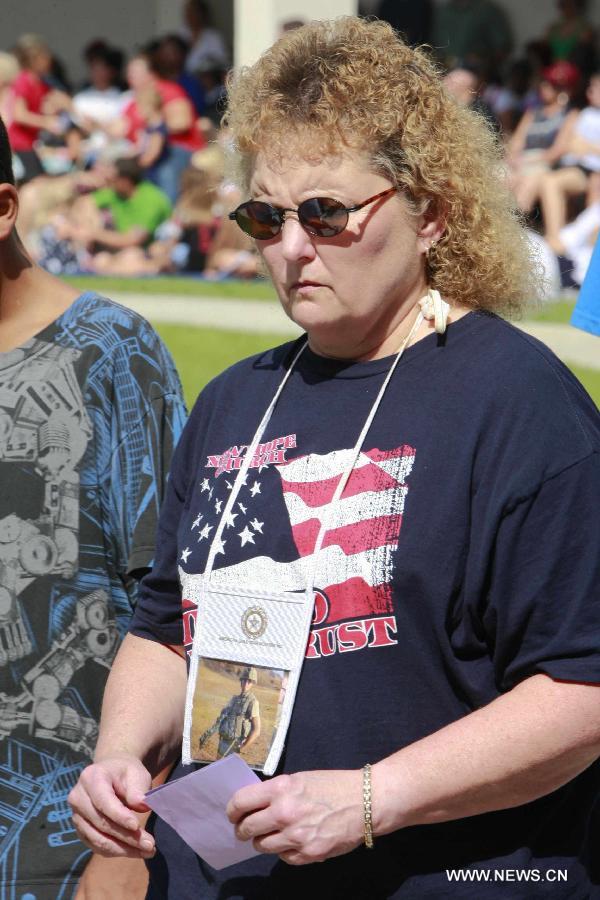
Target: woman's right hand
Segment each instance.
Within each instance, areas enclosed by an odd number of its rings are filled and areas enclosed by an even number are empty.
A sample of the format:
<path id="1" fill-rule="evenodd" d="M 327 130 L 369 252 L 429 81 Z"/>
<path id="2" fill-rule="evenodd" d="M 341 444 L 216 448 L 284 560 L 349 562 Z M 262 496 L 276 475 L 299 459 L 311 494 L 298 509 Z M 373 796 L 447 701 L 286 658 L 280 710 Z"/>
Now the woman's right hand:
<path id="1" fill-rule="evenodd" d="M 128 857 L 151 858 L 155 851 L 154 837 L 143 829 L 136 813 L 146 813 L 150 810 L 144 800 L 145 793 L 151 787 L 151 774 L 135 756 L 119 756 L 102 760 L 87 767 L 68 797 L 73 813 L 73 823 L 81 840 L 98 854 L 111 857 Z"/>

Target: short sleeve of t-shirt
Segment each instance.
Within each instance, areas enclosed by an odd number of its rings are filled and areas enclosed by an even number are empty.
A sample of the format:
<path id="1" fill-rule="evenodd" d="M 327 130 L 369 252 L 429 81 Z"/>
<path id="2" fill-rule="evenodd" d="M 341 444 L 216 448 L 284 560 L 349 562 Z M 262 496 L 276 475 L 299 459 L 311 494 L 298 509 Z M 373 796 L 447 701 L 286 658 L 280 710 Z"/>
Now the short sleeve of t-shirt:
<path id="1" fill-rule="evenodd" d="M 29 72 L 21 72 L 14 81 L 11 86 L 11 90 L 14 96 L 24 99 L 29 110 L 33 112 L 40 112 L 42 100 L 49 91 L 48 86 L 34 77 Z"/>
<path id="2" fill-rule="evenodd" d="M 193 451 L 194 433 L 190 423 L 199 409 L 197 404 L 188 421 L 174 453 L 164 500 L 157 528 L 156 549 L 152 571 L 143 580 L 140 587 L 139 601 L 130 625 L 130 631 L 139 637 L 182 646 L 185 615 L 182 621 L 181 595 L 178 573 L 177 530 L 184 511 L 187 488 L 185 473 L 194 471 Z"/>
<path id="3" fill-rule="evenodd" d="M 259 702 L 256 698 L 252 703 L 250 708 L 249 713 L 250 718 L 258 718 L 260 715 L 260 707 Z"/>
<path id="4" fill-rule="evenodd" d="M 181 433 L 186 415 L 179 380 L 173 361 L 161 341 L 141 319 L 139 325 L 139 339 L 134 347 L 127 343 L 114 350 L 114 367 L 112 377 L 114 388 L 114 400 L 111 411 L 112 448 L 102 478 L 105 514 L 109 521 L 116 567 L 123 578 L 133 575 L 141 576 L 152 564 L 159 509 L 166 491 L 167 475 L 174 447 Z"/>
<path id="5" fill-rule="evenodd" d="M 535 493 L 523 499 L 505 513 L 497 532 L 490 574 L 490 590 L 483 624 L 490 644 L 497 685 L 502 692 L 508 690 L 521 680 L 536 673 L 544 673 L 558 680 L 600 682 L 600 556 L 590 536 L 596 530 L 600 505 L 600 460 L 597 452 L 592 454 L 545 481 Z"/>

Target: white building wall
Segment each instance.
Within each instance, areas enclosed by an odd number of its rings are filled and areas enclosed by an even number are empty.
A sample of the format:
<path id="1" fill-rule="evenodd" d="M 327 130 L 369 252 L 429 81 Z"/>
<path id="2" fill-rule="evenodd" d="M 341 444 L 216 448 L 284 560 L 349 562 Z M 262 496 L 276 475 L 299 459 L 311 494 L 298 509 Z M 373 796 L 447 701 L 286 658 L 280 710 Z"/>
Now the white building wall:
<path id="1" fill-rule="evenodd" d="M 236 65 L 251 65 L 275 40 L 283 23 L 292 20 L 326 19 L 346 15 L 354 15 L 358 11 L 358 0 L 258 0 L 234 0 L 234 45 L 235 51 L 234 60 Z"/>

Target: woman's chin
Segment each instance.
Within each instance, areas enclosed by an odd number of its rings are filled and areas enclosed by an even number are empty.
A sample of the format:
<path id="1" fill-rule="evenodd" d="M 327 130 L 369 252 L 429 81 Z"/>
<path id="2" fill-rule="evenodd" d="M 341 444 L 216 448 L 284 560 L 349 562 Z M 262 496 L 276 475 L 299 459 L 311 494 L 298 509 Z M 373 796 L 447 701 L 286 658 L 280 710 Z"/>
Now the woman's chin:
<path id="1" fill-rule="evenodd" d="M 289 318 L 305 331 L 309 332 L 316 331 L 322 331 L 332 333 L 341 326 L 340 318 L 335 316 L 334 311 L 329 307 L 313 300 L 295 297 L 292 301 L 284 305 L 284 309 Z"/>

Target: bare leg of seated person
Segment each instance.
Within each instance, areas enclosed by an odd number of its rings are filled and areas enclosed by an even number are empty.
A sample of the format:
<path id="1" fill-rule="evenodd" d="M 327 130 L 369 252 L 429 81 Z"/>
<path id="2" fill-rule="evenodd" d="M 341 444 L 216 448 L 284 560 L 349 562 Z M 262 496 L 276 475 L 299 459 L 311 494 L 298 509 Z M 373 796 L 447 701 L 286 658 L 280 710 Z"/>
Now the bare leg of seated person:
<path id="1" fill-rule="evenodd" d="M 546 239 L 555 252 L 560 252 L 561 244 L 559 233 L 566 223 L 567 219 L 567 198 L 572 195 L 582 194 L 586 193 L 588 178 L 580 168 L 570 167 L 548 173 L 543 177 L 540 188 L 540 198 L 544 221 Z"/>
<path id="2" fill-rule="evenodd" d="M 162 270 L 160 263 L 153 259 L 149 259 L 141 248 L 134 247 L 113 253 L 102 251 L 94 255 L 91 262 L 91 267 L 94 272 L 105 275 L 122 276 L 151 275 L 159 274 Z"/>
<path id="3" fill-rule="evenodd" d="M 524 214 L 530 213 L 533 209 L 540 196 L 540 191 L 543 177 L 547 174 L 547 170 L 541 168 L 536 171 L 514 175 L 511 183 L 511 187 L 518 207 Z"/>

